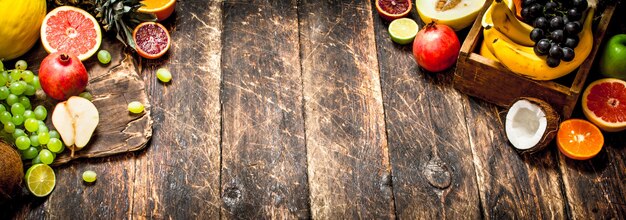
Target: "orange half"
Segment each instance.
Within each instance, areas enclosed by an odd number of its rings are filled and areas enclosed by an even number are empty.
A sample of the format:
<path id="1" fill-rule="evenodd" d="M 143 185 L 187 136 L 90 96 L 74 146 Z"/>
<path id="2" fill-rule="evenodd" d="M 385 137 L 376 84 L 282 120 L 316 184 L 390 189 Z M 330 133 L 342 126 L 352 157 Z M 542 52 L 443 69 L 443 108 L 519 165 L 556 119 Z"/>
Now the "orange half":
<path id="1" fill-rule="evenodd" d="M 144 13 L 152 13 L 156 15 L 158 21 L 162 21 L 168 18 L 173 12 L 175 8 L 175 4 L 176 0 L 144 0 L 140 2 L 145 6 L 140 7 L 137 11 Z"/>
<path id="2" fill-rule="evenodd" d="M 558 148 L 563 154 L 572 159 L 579 160 L 587 160 L 597 155 L 602 149 L 604 142 L 604 138 L 598 127 L 588 121 L 580 119 L 571 119 L 564 121 L 560 124 L 556 140 Z"/>

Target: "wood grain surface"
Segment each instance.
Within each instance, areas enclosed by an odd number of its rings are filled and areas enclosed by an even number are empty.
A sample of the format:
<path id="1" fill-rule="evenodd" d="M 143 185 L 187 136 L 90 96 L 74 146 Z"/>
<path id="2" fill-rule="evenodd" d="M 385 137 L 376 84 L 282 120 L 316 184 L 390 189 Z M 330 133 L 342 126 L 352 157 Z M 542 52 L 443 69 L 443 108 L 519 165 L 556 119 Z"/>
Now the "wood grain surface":
<path id="1" fill-rule="evenodd" d="M 604 132 L 605 144 L 599 154 L 595 157 L 586 161 L 576 161 L 559 154 L 559 167 L 562 174 L 564 193 L 567 199 L 567 205 L 569 212 L 567 217 L 577 219 L 626 219 L 626 131 L 613 133 Z M 622 34 L 626 33 L 626 23 L 624 22 L 623 15 L 626 10 L 626 4 L 622 3 L 617 6 L 615 14 L 610 22 L 610 27 L 603 42 L 605 47 L 608 38 L 618 34 Z M 592 74 L 586 84 L 588 84 L 602 77 L 598 72 L 591 72 L 597 74 Z M 575 113 L 574 118 L 585 118 L 579 107 Z"/>
<path id="2" fill-rule="evenodd" d="M 509 219 L 513 218 L 526 219 L 561 219 L 566 217 L 565 200 L 562 195 L 561 184 L 555 152 L 556 146 L 552 144 L 544 150 L 538 153 L 530 155 L 521 155 L 509 144 L 504 132 L 504 121 L 505 113 L 500 108 L 470 99 L 465 105 L 469 137 L 473 154 L 478 188 L 480 194 L 483 217 L 490 219 Z"/>
<path id="3" fill-rule="evenodd" d="M 377 61 L 374 31 L 371 14 L 372 9 L 369 1 L 302 1 L 299 6 L 302 71 L 304 88 L 306 132 L 308 164 L 312 217 L 317 219 L 336 218 L 364 218 L 368 219 L 393 218 L 395 214 L 391 184 L 391 178 L 379 75 L 377 69 Z"/>
<path id="4" fill-rule="evenodd" d="M 94 58 L 85 64 L 100 75 L 94 78 L 96 103 L 108 98 L 128 101 L 130 96 L 106 96 L 110 84 L 135 92 L 145 90 L 149 111 L 142 115 L 115 114 L 106 121 L 134 120 L 136 124 L 150 116 L 153 122 L 152 135 L 144 149 L 100 158 L 80 158 L 55 166 L 57 186 L 47 198 L 35 198 L 24 188 L 21 196 L 0 208 L 0 219 L 622 219 L 626 218 L 626 132 L 605 133 L 606 143 L 599 156 L 589 161 L 574 161 L 561 156 L 553 142 L 545 151 L 530 155 L 520 155 L 510 145 L 503 131 L 504 109 L 463 94 L 452 87 L 453 69 L 439 73 L 422 71 L 414 62 L 410 45 L 402 46 L 391 42 L 387 30 L 389 23 L 381 20 L 375 9 L 375 0 L 351 0 L 227 1 L 177 0 L 175 13 L 162 24 L 170 31 L 173 44 L 166 56 L 156 60 L 139 59 L 109 35 L 102 46 L 112 52 L 114 63 L 100 66 Z M 146 133 L 118 127 L 102 138 L 94 139 L 95 143 L 109 142 L 127 149 L 146 139 Z M 29 53 L 27 60 L 35 69 L 46 52 L 39 45 Z M 154 72 L 161 67 L 169 69 L 174 77 L 171 83 L 159 83 Z M 85 170 L 95 170 L 99 179 L 93 184 L 85 184 L 80 177 Z M 618 18 L 610 25 L 619 27 L 606 34 L 626 33 L 626 25 Z M 584 118 L 578 105 L 572 117 Z M 465 30 L 457 32 L 462 41 L 468 34 Z M 622 4 L 615 14 L 623 14 L 626 10 Z M 411 17 L 421 24 L 414 8 Z M 144 83 L 143 90 L 136 86 L 135 82 Z M 103 103 L 108 115 L 112 107 Z M 601 76 L 590 75 L 591 81 Z"/>
<path id="5" fill-rule="evenodd" d="M 222 23 L 222 1 L 189 0 L 177 2 L 175 14 L 164 23 L 172 38 L 172 46 L 166 56 L 157 60 L 141 60 L 142 74 L 154 107 L 152 113 L 158 124 L 154 124 L 154 134 L 150 148 L 138 154 L 134 167 L 135 172 L 131 218 L 178 219 L 218 219 L 221 204 L 220 197 L 220 99 L 219 95 L 221 78 L 220 64 Z M 158 68 L 168 68 L 174 77 L 170 83 L 159 83 L 155 73 Z"/>
<path id="6" fill-rule="evenodd" d="M 412 53 L 412 45 L 401 46 L 391 41 L 387 29 L 389 23 L 384 21 L 378 16 L 374 16 L 378 50 L 379 67 L 381 76 L 391 165 L 393 169 L 393 181 L 396 209 L 399 219 L 443 219 L 476 218 L 480 217 L 479 201 L 470 142 L 467 138 L 467 128 L 463 103 L 466 97 L 450 87 L 454 68 L 441 73 L 431 73 L 419 68 Z M 415 11 L 412 16 L 417 17 Z"/>
<path id="7" fill-rule="evenodd" d="M 221 189 L 223 206 L 222 218 L 251 219 L 266 219 L 275 218 L 282 219 L 309 218 L 309 193 L 306 171 L 306 154 L 302 100 L 302 83 L 300 71 L 298 29 L 296 1 L 282 1 L 260 0 L 258 1 L 232 2 L 228 1 L 224 3 L 224 22 L 223 45 L 231 45 L 224 48 L 222 54 L 223 87 L 221 95 L 222 101 L 222 158 Z"/>

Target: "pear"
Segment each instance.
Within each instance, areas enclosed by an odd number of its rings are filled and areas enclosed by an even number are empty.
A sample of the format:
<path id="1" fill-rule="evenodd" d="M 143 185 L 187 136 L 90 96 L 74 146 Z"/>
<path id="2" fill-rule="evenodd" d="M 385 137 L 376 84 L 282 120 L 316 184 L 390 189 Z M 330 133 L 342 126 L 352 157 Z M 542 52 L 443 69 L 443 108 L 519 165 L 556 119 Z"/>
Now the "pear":
<path id="1" fill-rule="evenodd" d="M 71 96 L 68 100 L 57 104 L 52 114 L 52 122 L 55 128 L 59 133 L 64 144 L 72 149 L 72 151 L 76 150 L 80 150 L 87 145 L 93 134 L 99 122 L 99 112 L 92 102 L 84 98 L 77 96 Z"/>

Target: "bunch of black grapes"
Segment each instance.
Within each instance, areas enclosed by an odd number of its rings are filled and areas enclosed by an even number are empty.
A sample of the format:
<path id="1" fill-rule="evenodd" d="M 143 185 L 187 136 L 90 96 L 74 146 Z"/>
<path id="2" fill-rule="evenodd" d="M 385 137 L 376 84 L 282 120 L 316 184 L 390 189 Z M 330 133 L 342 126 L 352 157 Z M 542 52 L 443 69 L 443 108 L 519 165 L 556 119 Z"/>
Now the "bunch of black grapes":
<path id="1" fill-rule="evenodd" d="M 530 37 L 535 43 L 534 50 L 537 55 L 547 55 L 547 64 L 551 67 L 555 67 L 559 65 L 561 61 L 570 61 L 574 59 L 575 55 L 574 49 L 578 45 L 579 41 L 578 33 L 582 30 L 582 21 L 583 15 L 588 6 L 587 0 L 523 0 L 521 14 L 523 18 L 527 23 L 531 24 L 534 28 L 531 32 Z"/>

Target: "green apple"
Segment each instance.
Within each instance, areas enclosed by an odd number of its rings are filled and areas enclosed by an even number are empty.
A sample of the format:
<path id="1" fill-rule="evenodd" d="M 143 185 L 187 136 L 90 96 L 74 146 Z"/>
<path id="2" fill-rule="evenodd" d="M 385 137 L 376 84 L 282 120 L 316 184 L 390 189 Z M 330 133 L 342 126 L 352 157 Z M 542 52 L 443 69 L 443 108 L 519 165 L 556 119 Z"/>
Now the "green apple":
<path id="1" fill-rule="evenodd" d="M 610 38 L 601 54 L 600 61 L 600 70 L 602 74 L 608 77 L 620 78 L 626 80 L 626 34 L 619 34 Z"/>

